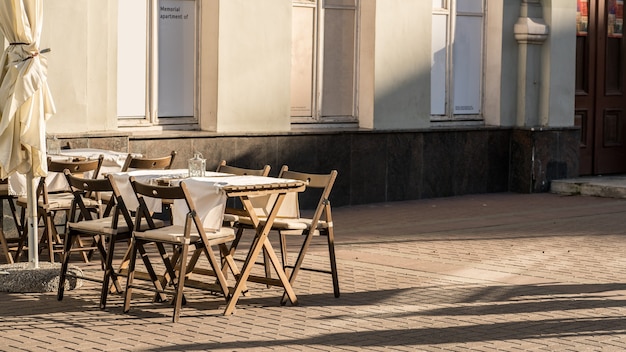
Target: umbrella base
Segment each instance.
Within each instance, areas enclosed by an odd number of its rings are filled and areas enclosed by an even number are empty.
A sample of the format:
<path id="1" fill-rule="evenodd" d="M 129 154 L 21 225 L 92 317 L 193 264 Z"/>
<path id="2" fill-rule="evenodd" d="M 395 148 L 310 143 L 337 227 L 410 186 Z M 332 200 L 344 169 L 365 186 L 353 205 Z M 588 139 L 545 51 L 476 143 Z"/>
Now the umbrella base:
<path id="1" fill-rule="evenodd" d="M 38 293 L 39 292 L 53 292 L 57 291 L 59 282 L 59 276 L 61 264 L 59 263 L 39 262 L 39 268 L 30 268 L 28 263 L 20 263 L 0 265 L 0 292 Z M 65 283 L 65 289 L 69 290 L 77 289 L 83 286 L 83 280 L 79 278 L 68 277 Z M 69 265 L 68 270 L 68 274 L 82 276 L 82 271 L 77 267 Z"/>

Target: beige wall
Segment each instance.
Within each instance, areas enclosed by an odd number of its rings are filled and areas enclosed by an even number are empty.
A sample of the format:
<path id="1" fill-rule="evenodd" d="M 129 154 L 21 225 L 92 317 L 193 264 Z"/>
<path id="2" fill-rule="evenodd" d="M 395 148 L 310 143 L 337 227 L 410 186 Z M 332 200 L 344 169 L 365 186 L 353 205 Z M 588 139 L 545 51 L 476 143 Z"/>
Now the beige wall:
<path id="1" fill-rule="evenodd" d="M 357 96 L 357 105 L 359 128 L 374 129 L 374 107 L 375 85 L 375 74 L 376 26 L 376 6 L 377 0 L 362 0 L 360 4 L 359 45 L 357 73 L 358 77 Z"/>
<path id="2" fill-rule="evenodd" d="M 376 5 L 375 68 L 374 128 L 379 129 L 406 128 L 424 127 L 429 125 L 430 115 L 430 98 L 431 32 L 432 2 L 421 0 L 377 0 Z"/>
<path id="3" fill-rule="evenodd" d="M 116 17 L 117 1 L 63 0 L 46 0 L 44 4 L 44 24 L 41 44 L 42 48 L 51 48 L 51 52 L 47 54 L 49 68 L 48 73 L 49 83 L 58 112 L 48 122 L 48 133 L 57 133 L 93 131 L 116 129 L 116 104 L 115 91 L 116 87 L 115 62 L 116 52 L 115 27 L 110 24 Z"/>
<path id="4" fill-rule="evenodd" d="M 266 132 L 290 130 L 291 1 L 261 0 L 202 0 L 200 8 L 199 65 L 198 115 L 201 130 L 223 132 Z M 419 0 L 361 0 L 359 51 L 358 110 L 360 127 L 376 129 L 410 129 L 430 126 L 431 1 Z M 48 123 L 49 133 L 77 133 L 117 130 L 116 72 L 117 44 L 117 0 L 101 1 L 79 0 L 45 0 L 42 48 L 50 47 L 52 51 L 47 54 L 49 65 L 49 81 L 58 112 Z M 510 126 L 515 124 L 516 87 L 517 45 L 512 35 L 513 25 L 518 18 L 521 0 L 502 3 L 498 0 L 488 0 L 488 30 L 485 51 L 489 58 L 486 62 L 484 109 L 486 124 Z M 542 94 L 541 122 L 549 126 L 573 126 L 573 66 L 575 4 L 567 0 L 545 0 L 543 4 L 545 18 L 551 29 L 550 37 L 543 46 L 542 63 L 548 88 Z M 492 28 L 500 28 L 496 36 Z"/>
<path id="5" fill-rule="evenodd" d="M 550 29 L 550 34 L 544 44 L 542 56 L 543 72 L 546 88 L 541 96 L 540 121 L 543 126 L 557 127 L 574 126 L 575 108 L 575 78 L 576 36 L 575 32 L 576 2 L 567 0 L 544 0 L 543 5 L 544 18 Z"/>
<path id="6" fill-rule="evenodd" d="M 487 6 L 485 37 L 485 44 L 484 48 L 485 58 L 484 67 L 483 116 L 486 124 L 493 125 L 500 125 L 502 116 L 501 112 L 502 102 L 501 96 L 502 69 L 501 71 L 503 56 L 502 47 L 503 31 L 503 3 L 500 1 L 488 1 Z"/>
<path id="7" fill-rule="evenodd" d="M 199 80 L 199 98 L 198 105 L 200 129 L 208 131 L 217 131 L 217 125 L 218 71 L 218 50 L 219 28 L 219 0 L 206 0 L 201 4 L 200 15 L 199 58 L 200 57 L 198 68 Z"/>

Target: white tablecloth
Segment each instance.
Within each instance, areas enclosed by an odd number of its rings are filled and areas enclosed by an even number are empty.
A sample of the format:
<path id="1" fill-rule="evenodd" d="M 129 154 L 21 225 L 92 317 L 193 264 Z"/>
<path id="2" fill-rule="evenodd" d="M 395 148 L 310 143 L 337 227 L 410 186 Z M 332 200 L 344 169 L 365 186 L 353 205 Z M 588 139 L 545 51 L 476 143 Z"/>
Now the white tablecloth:
<path id="1" fill-rule="evenodd" d="M 272 177 L 256 176 L 251 175 L 212 177 L 208 175 L 205 177 L 198 177 L 188 178 L 183 181 L 189 189 L 198 212 L 206 227 L 211 228 L 215 228 L 215 224 L 221 224 L 223 219 L 224 209 L 217 210 L 223 200 L 224 204 L 226 199 L 222 188 L 226 186 L 244 186 L 274 184 L 280 181 L 293 181 L 295 180 L 280 179 Z M 297 192 L 290 192 L 286 194 L 277 216 L 285 218 L 294 218 L 299 216 Z M 267 216 L 271 210 L 277 196 L 275 193 L 267 196 L 263 196 L 249 197 L 252 203 L 258 216 L 262 218 Z"/>
<path id="2" fill-rule="evenodd" d="M 166 179 L 174 183 L 183 181 L 187 187 L 196 208 L 197 213 L 203 223 L 205 230 L 217 229 L 221 228 L 227 197 L 222 188 L 229 185 L 242 186 L 253 185 L 274 184 L 278 181 L 285 180 L 269 177 L 247 175 L 243 176 L 236 176 L 229 174 L 213 172 L 207 172 L 205 177 L 186 178 L 189 172 L 185 169 L 175 170 L 141 170 L 113 173 L 114 179 L 128 209 L 135 210 L 138 204 L 129 180 L 129 176 L 134 176 L 137 181 L 148 184 L 151 180 Z M 278 214 L 282 217 L 298 217 L 297 193 L 291 192 L 287 194 Z M 173 223 L 182 226 L 189 211 L 184 200 L 175 200 L 172 209 Z M 269 196 L 254 197 L 253 202 L 258 215 L 262 217 L 269 213 L 268 204 L 274 204 L 276 194 Z M 152 198 L 144 197 L 149 210 L 155 212 L 161 211 L 162 203 L 158 200 Z"/>
<path id="3" fill-rule="evenodd" d="M 203 227 L 208 230 L 219 230 L 222 226 L 227 197 L 221 186 L 222 182 L 207 181 L 195 177 L 182 180 L 187 187 L 190 194 L 198 215 L 203 223 Z M 173 223 L 183 225 L 189 210 L 184 200 L 175 200 L 172 209 Z M 212 177 L 216 179 L 230 178 L 231 176 L 225 177 Z"/>
<path id="4" fill-rule="evenodd" d="M 56 155 L 48 155 L 53 160 L 66 160 L 77 157 L 83 157 L 87 159 L 97 159 L 100 155 L 104 155 L 103 163 L 100 171 L 100 175 L 117 172 L 121 170 L 127 157 L 128 153 L 107 150 L 88 148 L 72 149 L 62 150 L 60 154 Z M 15 173 L 9 177 L 9 191 L 11 195 L 26 196 L 26 179 L 25 175 Z M 68 189 L 67 182 L 64 175 L 61 173 L 50 172 L 46 179 L 46 183 L 49 191 L 59 191 Z M 141 154 L 133 153 L 133 156 L 140 157 Z M 86 176 L 89 177 L 88 173 Z"/>
<path id="5" fill-rule="evenodd" d="M 125 204 L 129 210 L 135 210 L 139 205 L 129 180 L 131 176 L 135 177 L 136 181 L 143 183 L 149 183 L 160 179 L 175 182 L 187 178 L 188 174 L 188 169 L 174 169 L 170 170 L 137 170 L 125 172 L 112 173 L 115 182 L 119 189 Z M 192 199 L 198 209 L 198 214 L 203 222 L 206 229 L 219 229 L 222 221 L 226 199 L 224 192 L 210 185 L 204 185 L 207 187 L 202 187 L 191 189 Z M 178 200 L 174 202 L 172 209 L 173 221 L 175 225 L 183 225 L 188 211 L 184 200 Z M 160 200 L 144 197 L 149 210 L 153 212 L 159 212 L 162 208 L 162 204 Z M 206 175 L 219 178 L 227 176 L 232 176 L 230 174 L 206 171 Z"/>
<path id="6" fill-rule="evenodd" d="M 139 182 L 144 183 L 148 183 L 152 180 L 166 177 L 170 179 L 183 178 L 188 176 L 188 169 L 171 169 L 169 170 L 136 170 L 124 172 L 117 172 L 111 173 L 116 184 L 121 194 L 127 208 L 132 211 L 136 210 L 139 204 L 137 200 L 129 180 L 132 175 Z M 160 211 L 161 207 L 161 203 L 156 201 L 149 204 L 150 210 L 153 211 Z"/>

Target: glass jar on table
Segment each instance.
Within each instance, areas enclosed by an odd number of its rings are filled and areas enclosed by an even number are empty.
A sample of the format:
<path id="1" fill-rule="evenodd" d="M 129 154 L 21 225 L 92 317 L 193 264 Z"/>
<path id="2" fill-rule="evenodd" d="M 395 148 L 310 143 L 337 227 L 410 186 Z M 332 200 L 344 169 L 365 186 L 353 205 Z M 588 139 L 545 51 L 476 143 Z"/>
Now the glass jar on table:
<path id="1" fill-rule="evenodd" d="M 201 153 L 195 151 L 194 157 L 188 160 L 189 177 L 201 177 L 205 176 L 206 166 L 206 159 L 204 159 Z"/>

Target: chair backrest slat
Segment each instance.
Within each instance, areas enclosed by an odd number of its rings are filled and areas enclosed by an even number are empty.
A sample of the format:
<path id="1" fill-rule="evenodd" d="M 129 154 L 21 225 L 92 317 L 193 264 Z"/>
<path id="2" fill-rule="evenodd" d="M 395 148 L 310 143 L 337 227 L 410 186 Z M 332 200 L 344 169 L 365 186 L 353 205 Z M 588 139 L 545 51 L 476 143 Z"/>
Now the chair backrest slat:
<path id="1" fill-rule="evenodd" d="M 259 169 L 245 168 L 229 165 L 228 166 L 226 160 L 222 160 L 218 166 L 216 170 L 218 172 L 227 173 L 235 175 L 243 175 L 264 176 L 268 176 L 271 168 L 270 165 L 265 165 Z"/>
<path id="2" fill-rule="evenodd" d="M 130 169 L 171 169 L 171 167 L 177 154 L 177 151 L 172 151 L 169 155 L 161 157 L 155 157 L 151 158 L 143 157 L 133 157 L 132 154 L 128 154 L 126 161 L 121 170 L 123 172 L 127 171 Z"/>
<path id="3" fill-rule="evenodd" d="M 82 160 L 78 159 L 70 160 L 53 160 L 50 158 L 48 158 L 48 171 L 53 172 L 63 173 L 66 168 L 73 174 L 83 173 L 93 171 L 92 178 L 97 178 L 104 159 L 104 155 L 100 155 L 98 159 L 88 160 Z"/>
<path id="4" fill-rule="evenodd" d="M 107 192 L 111 191 L 110 184 L 107 179 L 92 179 L 79 177 L 72 173 L 69 169 L 65 169 L 64 172 L 66 179 L 74 196 L 69 219 L 76 219 L 76 211 L 78 210 L 83 217 L 87 220 L 92 220 L 92 216 L 90 211 L 87 208 L 84 201 L 84 197 L 89 197 L 89 195 L 95 192 Z M 108 216 L 114 204 L 110 202 L 107 206 L 103 215 Z"/>
<path id="5" fill-rule="evenodd" d="M 136 194 L 143 196 L 155 198 L 166 199 L 184 199 L 184 194 L 180 187 L 165 186 L 157 185 L 152 185 L 144 183 L 139 182 L 131 178 L 131 183 Z"/>
<path id="6" fill-rule="evenodd" d="M 329 199 L 331 191 L 338 173 L 336 170 L 332 170 L 329 174 L 319 174 L 290 171 L 285 164 L 281 169 L 279 176 L 281 178 L 301 180 L 307 182 L 306 189 L 317 189 L 322 190 L 315 212 L 312 218 L 312 228 L 316 227 L 318 222 L 324 213 L 329 211 L 330 207 Z M 327 218 L 331 214 L 326 214 Z"/>
<path id="7" fill-rule="evenodd" d="M 98 159 L 87 160 L 83 159 L 61 160 L 54 160 L 50 157 L 48 157 L 47 162 L 48 171 L 51 172 L 64 173 L 67 169 L 71 174 L 76 175 L 83 174 L 87 172 L 93 172 L 91 178 L 96 179 L 97 178 L 105 156 L 100 155 Z M 44 205 L 49 203 L 48 188 L 46 181 L 46 177 L 41 177 L 37 190 L 38 197 L 42 197 Z"/>

